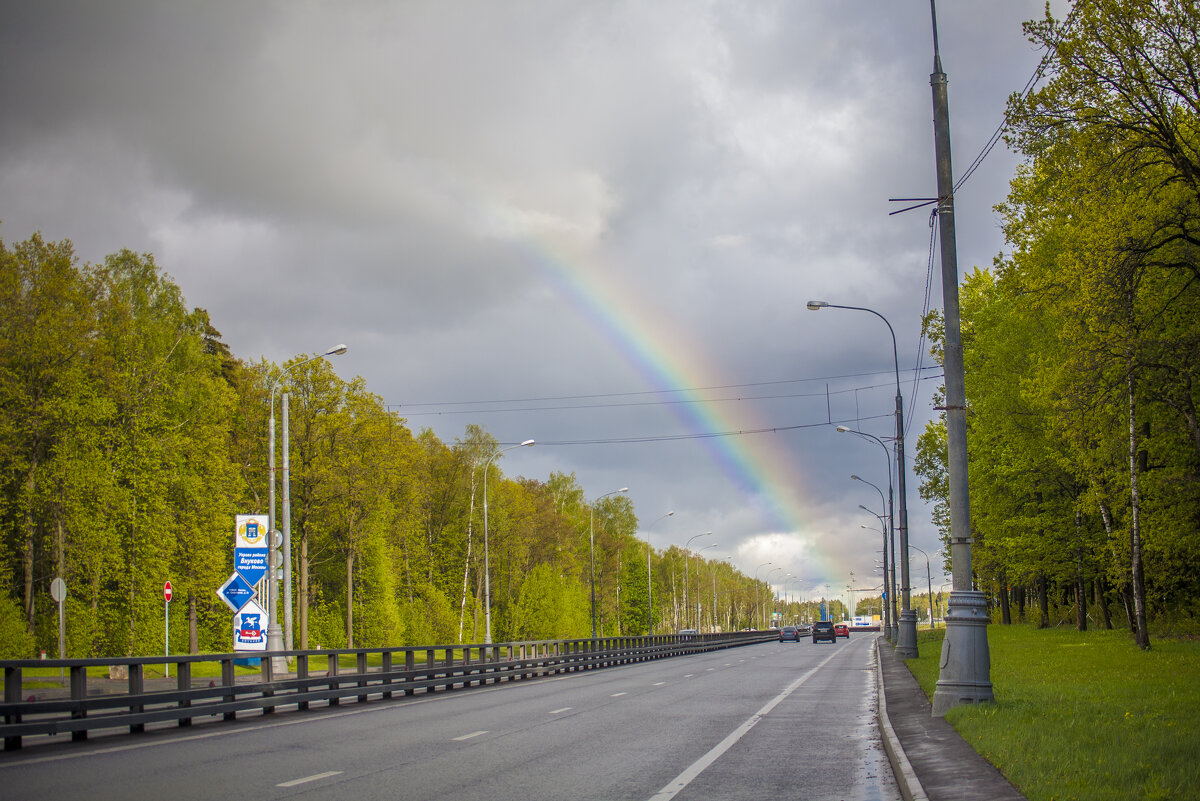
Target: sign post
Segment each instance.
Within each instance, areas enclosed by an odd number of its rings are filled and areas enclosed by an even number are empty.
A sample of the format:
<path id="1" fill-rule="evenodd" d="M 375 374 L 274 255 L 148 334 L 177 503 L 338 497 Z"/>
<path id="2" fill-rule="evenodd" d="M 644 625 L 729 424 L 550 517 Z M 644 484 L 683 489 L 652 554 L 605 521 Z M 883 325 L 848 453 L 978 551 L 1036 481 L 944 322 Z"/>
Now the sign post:
<path id="1" fill-rule="evenodd" d="M 65 627 L 64 604 L 67 593 L 67 588 L 63 579 L 57 576 L 51 583 L 50 590 L 52 598 L 58 603 L 59 611 L 59 659 L 65 659 Z M 65 678 L 64 668 L 60 665 L 60 680 Z"/>
<path id="2" fill-rule="evenodd" d="M 166 581 L 163 588 L 164 602 L 164 629 L 165 633 L 164 637 L 165 643 L 164 656 L 169 658 L 169 604 L 172 599 L 173 589 L 170 581 Z M 165 676 L 169 678 L 169 662 L 165 664 Z"/>

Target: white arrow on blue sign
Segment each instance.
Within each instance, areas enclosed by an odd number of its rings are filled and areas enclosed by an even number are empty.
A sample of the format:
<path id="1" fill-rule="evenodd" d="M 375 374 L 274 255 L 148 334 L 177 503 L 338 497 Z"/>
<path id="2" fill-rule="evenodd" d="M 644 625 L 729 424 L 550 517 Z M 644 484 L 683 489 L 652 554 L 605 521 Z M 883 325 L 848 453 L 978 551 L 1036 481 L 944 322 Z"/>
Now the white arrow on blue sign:
<path id="1" fill-rule="evenodd" d="M 254 589 L 240 574 L 235 572 L 218 590 L 218 594 L 234 612 L 240 611 L 248 602 L 254 598 Z"/>
<path id="2" fill-rule="evenodd" d="M 253 548 L 235 548 L 235 569 L 249 585 L 255 585 L 266 575 L 268 568 L 268 549 L 264 547 L 255 547 Z"/>

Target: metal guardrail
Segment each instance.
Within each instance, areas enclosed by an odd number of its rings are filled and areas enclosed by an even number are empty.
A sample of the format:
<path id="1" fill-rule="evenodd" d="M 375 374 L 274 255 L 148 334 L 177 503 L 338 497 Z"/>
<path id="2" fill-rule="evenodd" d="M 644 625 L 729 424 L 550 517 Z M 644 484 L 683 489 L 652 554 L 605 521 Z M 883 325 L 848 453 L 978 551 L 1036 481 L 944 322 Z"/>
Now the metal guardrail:
<path id="1" fill-rule="evenodd" d="M 775 631 L 720 633 L 474 644 L 277 652 L 273 655 L 295 660 L 295 671 L 276 676 L 270 655 L 261 655 L 259 675 L 237 676 L 234 663 L 244 663 L 249 653 L 69 660 L 0 660 L 4 673 L 4 700 L 0 707 L 0 730 L 5 750 L 21 749 L 23 736 L 71 734 L 72 740 L 86 740 L 90 729 L 128 727 L 131 733 L 144 731 L 146 724 L 174 720 L 181 727 L 190 726 L 195 718 L 220 715 L 233 721 L 239 711 L 259 709 L 264 715 L 291 704 L 302 711 L 315 701 L 337 706 L 344 697 L 364 702 L 374 695 L 383 698 L 498 683 L 614 666 L 776 640 Z M 69 670 L 68 697 L 36 699 L 24 696 L 24 670 L 55 667 Z M 127 671 L 126 692 L 89 692 L 87 669 L 99 667 Z M 176 679 L 151 679 L 160 689 L 147 688 L 145 665 L 173 665 Z M 220 680 L 193 679 L 193 664 L 219 662 Z M 345 656 L 354 656 L 354 668 L 339 664 Z M 29 676 L 29 682 L 46 682 L 45 676 Z"/>

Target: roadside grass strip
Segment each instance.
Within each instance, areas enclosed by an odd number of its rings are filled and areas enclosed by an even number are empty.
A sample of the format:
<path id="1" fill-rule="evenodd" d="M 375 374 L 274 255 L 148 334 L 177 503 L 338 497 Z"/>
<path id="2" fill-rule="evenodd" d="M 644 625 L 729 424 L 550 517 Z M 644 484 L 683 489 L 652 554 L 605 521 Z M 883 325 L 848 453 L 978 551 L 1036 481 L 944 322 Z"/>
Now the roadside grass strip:
<path id="1" fill-rule="evenodd" d="M 1127 630 L 1078 632 L 1070 627 L 1040 630 L 1030 624 L 992 625 L 987 628 L 995 704 L 953 707 L 945 719 L 1032 801 L 1159 799 L 1200 798 L 1200 640 L 1155 638 L 1150 652 L 1140 652 Z M 929 697 L 937 682 L 943 630 L 919 634 L 919 658 L 905 661 Z"/>

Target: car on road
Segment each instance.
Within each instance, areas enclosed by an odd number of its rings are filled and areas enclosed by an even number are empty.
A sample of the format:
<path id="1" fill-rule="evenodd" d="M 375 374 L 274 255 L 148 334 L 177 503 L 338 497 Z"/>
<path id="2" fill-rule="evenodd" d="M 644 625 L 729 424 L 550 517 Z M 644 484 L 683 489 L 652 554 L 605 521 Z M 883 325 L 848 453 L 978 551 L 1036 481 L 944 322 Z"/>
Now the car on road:
<path id="1" fill-rule="evenodd" d="M 833 621 L 816 621 L 812 627 L 812 640 L 814 644 L 822 640 L 826 640 L 832 643 L 836 643 L 837 635 Z"/>
<path id="2" fill-rule="evenodd" d="M 835 628 L 836 636 L 849 638 L 849 632 L 850 634 L 848 625 L 844 624 L 836 624 L 834 628 Z"/>
<path id="3" fill-rule="evenodd" d="M 779 641 L 782 642 L 786 640 L 790 640 L 795 642 L 799 642 L 800 638 L 799 630 L 793 626 L 784 626 L 779 631 Z"/>

